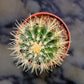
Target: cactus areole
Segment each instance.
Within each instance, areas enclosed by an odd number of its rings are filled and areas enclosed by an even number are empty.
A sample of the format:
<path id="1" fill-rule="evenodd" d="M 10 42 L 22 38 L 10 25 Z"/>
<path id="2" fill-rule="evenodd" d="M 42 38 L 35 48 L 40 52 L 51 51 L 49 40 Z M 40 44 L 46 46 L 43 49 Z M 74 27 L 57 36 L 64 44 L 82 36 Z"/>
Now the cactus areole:
<path id="1" fill-rule="evenodd" d="M 70 34 L 69 30 L 65 23 L 57 16 L 50 13 L 45 12 L 42 12 L 34 14 L 29 17 L 21 24 L 19 24 L 17 25 L 18 31 L 15 32 L 17 33 L 12 33 L 12 34 L 15 38 L 14 37 L 14 42 L 12 44 L 11 49 L 15 51 L 13 53 L 18 60 L 17 65 L 21 66 L 26 71 L 31 70 L 31 72 L 36 72 L 37 75 L 39 70 L 40 74 L 41 73 L 46 70 L 48 70 L 52 69 L 52 66 L 55 65 L 60 65 L 62 62 L 64 57 L 66 56 L 70 46 L 70 40 L 71 42 Z"/>

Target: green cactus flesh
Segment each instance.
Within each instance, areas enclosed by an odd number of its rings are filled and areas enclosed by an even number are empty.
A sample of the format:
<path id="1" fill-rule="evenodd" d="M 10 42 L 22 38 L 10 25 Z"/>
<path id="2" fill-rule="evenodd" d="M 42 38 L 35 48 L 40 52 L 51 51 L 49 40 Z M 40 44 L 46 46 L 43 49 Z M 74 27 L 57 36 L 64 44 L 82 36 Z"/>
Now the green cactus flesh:
<path id="1" fill-rule="evenodd" d="M 15 56 L 18 60 L 17 65 L 19 64 L 21 64 L 19 65 L 23 67 L 23 69 L 27 71 L 27 70 L 31 69 L 31 72 L 35 71 L 38 75 L 37 70 L 39 70 L 41 74 L 43 71 L 48 70 L 49 70 L 51 65 L 51 68 L 53 64 L 58 65 L 60 65 L 63 59 L 61 57 L 64 55 L 66 55 L 65 51 L 66 49 L 65 44 L 69 43 L 68 42 L 67 40 L 66 42 L 65 36 L 63 34 L 64 29 L 61 29 L 61 25 L 59 21 L 55 18 L 53 19 L 52 17 L 48 16 L 49 17 L 43 16 L 40 17 L 34 17 L 32 20 L 32 18 L 25 23 L 26 24 L 22 24 L 20 25 L 19 23 L 18 27 L 17 25 L 18 29 L 17 33 L 12 33 L 12 34 L 15 38 L 11 48 L 12 49 L 14 50 L 13 54 L 15 54 Z M 54 20 L 51 20 L 52 19 Z"/>

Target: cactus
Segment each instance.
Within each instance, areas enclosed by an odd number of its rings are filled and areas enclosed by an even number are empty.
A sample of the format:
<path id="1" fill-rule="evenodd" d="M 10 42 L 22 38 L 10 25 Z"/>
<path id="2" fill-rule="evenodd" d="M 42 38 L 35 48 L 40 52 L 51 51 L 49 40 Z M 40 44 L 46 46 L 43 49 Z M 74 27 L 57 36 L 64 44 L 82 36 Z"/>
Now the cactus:
<path id="1" fill-rule="evenodd" d="M 39 17 L 37 16 L 36 16 L 32 18 L 30 16 L 30 19 L 23 24 L 19 24 L 17 25 L 18 31 L 10 33 L 16 38 L 12 39 L 14 40 L 11 46 L 11 49 L 14 50 L 12 54 L 13 54 L 16 56 L 14 57 L 18 59 L 18 62 L 15 64 L 20 66 L 18 67 L 23 67 L 23 70 L 28 71 L 30 68 L 31 72 L 34 72 L 35 71 L 37 75 L 38 73 L 38 69 L 40 72 L 41 73 L 46 70 L 52 69 L 53 64 L 55 65 L 59 65 L 61 64 L 63 60 L 62 57 L 63 55 L 67 55 L 66 51 L 65 53 L 67 47 L 65 45 L 69 42 L 65 39 L 65 35 L 62 33 L 66 30 L 65 29 L 60 27 L 63 26 L 60 23 L 57 19 L 49 16 L 45 16 L 43 15 Z"/>

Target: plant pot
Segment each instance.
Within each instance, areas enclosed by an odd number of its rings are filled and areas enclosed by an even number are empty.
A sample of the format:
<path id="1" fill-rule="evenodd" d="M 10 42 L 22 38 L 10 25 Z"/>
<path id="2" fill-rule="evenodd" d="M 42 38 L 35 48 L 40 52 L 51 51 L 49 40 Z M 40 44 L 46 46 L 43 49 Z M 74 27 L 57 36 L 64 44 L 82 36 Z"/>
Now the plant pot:
<path id="1" fill-rule="evenodd" d="M 15 36 L 15 42 L 16 40 L 15 44 L 16 48 L 14 48 L 15 53 L 17 53 L 19 54 L 15 57 L 19 59 L 18 63 L 21 63 L 24 69 L 29 70 L 27 69 L 31 69 L 32 72 L 35 71 L 37 75 L 38 73 L 37 71 L 39 70 L 41 74 L 44 70 L 48 70 L 54 65 L 60 65 L 62 60 L 66 56 L 69 49 L 71 40 L 70 33 L 68 28 L 62 19 L 61 19 L 57 16 L 53 14 L 45 12 L 40 12 L 35 14 L 34 14 L 29 17 L 19 26 L 18 25 L 18 29 L 17 34 L 13 35 Z"/>

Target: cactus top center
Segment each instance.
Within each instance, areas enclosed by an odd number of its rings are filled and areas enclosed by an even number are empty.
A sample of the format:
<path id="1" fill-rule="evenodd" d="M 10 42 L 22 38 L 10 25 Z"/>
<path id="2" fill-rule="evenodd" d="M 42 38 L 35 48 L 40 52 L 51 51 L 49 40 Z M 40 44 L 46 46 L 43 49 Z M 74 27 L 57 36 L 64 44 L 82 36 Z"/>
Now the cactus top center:
<path id="1" fill-rule="evenodd" d="M 38 52 L 42 49 L 40 49 L 38 44 L 36 43 L 35 42 L 34 49 L 34 53 L 40 53 Z"/>

